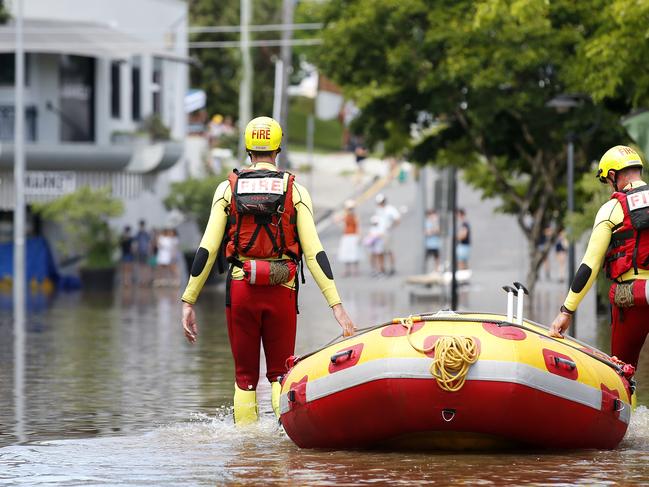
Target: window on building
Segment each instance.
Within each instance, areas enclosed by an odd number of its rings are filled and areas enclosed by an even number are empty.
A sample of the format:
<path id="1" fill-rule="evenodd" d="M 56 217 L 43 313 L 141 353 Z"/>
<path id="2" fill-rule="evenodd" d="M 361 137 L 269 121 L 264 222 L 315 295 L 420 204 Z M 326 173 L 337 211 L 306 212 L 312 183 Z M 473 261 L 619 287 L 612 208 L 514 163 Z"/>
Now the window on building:
<path id="1" fill-rule="evenodd" d="M 59 69 L 60 85 L 58 106 L 50 103 L 47 108 L 57 114 L 60 122 L 60 131 L 61 141 L 78 142 L 93 142 L 95 137 L 95 60 L 89 57 L 62 55 L 59 62 Z"/>
<path id="2" fill-rule="evenodd" d="M 121 118 L 121 86 L 120 67 L 120 63 L 114 60 L 111 64 L 111 69 L 110 73 L 111 79 L 111 114 L 112 118 L 117 119 Z"/>
<path id="3" fill-rule="evenodd" d="M 163 95 L 163 61 L 159 58 L 154 58 L 153 62 L 152 83 L 152 104 L 153 114 L 162 115 Z"/>
<path id="4" fill-rule="evenodd" d="M 141 119 L 141 96 L 140 89 L 141 91 L 140 75 L 141 71 L 139 66 L 135 65 L 132 68 L 132 114 L 133 120 L 137 121 Z"/>
<path id="5" fill-rule="evenodd" d="M 160 115 L 162 111 L 162 70 L 161 66 L 156 66 L 153 72 L 152 100 L 153 108 L 153 113 Z"/>
<path id="6" fill-rule="evenodd" d="M 15 83 L 15 53 L 0 53 L 0 86 L 13 86 Z M 29 78 L 30 54 L 25 54 L 25 85 L 29 85 Z"/>

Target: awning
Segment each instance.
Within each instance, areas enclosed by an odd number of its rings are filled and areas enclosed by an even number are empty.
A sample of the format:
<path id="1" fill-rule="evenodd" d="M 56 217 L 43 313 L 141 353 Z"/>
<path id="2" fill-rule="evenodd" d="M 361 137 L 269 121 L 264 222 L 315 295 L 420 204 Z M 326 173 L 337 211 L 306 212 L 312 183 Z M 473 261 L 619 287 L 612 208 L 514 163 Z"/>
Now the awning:
<path id="1" fill-rule="evenodd" d="M 85 22 L 73 22 L 69 21 L 24 19 L 23 39 L 25 52 L 36 53 L 69 54 L 90 57 L 104 57 L 114 59 L 127 59 L 133 56 L 146 54 L 161 58 L 188 63 L 193 62 L 191 58 L 186 55 L 174 51 L 173 38 L 170 33 L 169 41 L 157 43 L 140 39 L 104 24 Z M 0 27 L 0 53 L 6 53 L 15 52 L 15 27 L 12 21 Z"/>
<path id="2" fill-rule="evenodd" d="M 25 149 L 26 169 L 42 171 L 96 171 L 150 173 L 162 171 L 174 165 L 182 156 L 184 149 L 184 143 L 173 141 L 154 143 L 142 140 L 126 144 L 115 144 L 102 146 L 88 143 L 26 144 Z M 0 171 L 13 169 L 14 143 L 3 143 L 0 147 Z"/>

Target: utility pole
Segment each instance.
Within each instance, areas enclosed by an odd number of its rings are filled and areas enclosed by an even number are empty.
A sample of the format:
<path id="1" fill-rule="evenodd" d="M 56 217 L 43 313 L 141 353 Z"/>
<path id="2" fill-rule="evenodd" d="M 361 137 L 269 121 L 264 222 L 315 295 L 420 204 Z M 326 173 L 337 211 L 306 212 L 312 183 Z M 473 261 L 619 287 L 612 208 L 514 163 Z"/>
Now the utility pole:
<path id="1" fill-rule="evenodd" d="M 306 140 L 308 157 L 309 175 L 309 190 L 312 197 L 314 193 L 314 175 L 315 171 L 314 164 L 314 143 L 315 121 L 313 114 L 309 114 L 307 118 L 307 135 Z"/>
<path id="2" fill-rule="evenodd" d="M 567 201 L 568 213 L 570 214 L 574 213 L 574 134 L 570 134 L 568 139 L 567 150 L 567 188 L 568 194 Z M 575 273 L 575 245 L 573 240 L 570 239 L 568 249 L 568 276 L 567 280 L 569 288 Z M 576 337 L 577 331 L 577 314 L 575 313 L 572 318 L 572 328 L 571 332 L 572 336 Z"/>
<path id="3" fill-rule="evenodd" d="M 16 435 L 21 443 L 25 441 L 24 422 L 24 400 L 25 346 L 26 277 L 25 272 L 25 198 L 24 194 L 25 174 L 24 121 L 25 112 L 24 101 L 24 76 L 25 72 L 23 36 L 23 0 L 16 0 L 15 33 L 15 96 L 14 119 L 14 184 L 15 194 L 14 217 L 14 241 L 13 286 L 14 338 L 14 388 L 16 427 Z"/>
<path id="4" fill-rule="evenodd" d="M 292 68 L 292 46 L 290 45 L 293 35 L 293 23 L 295 0 L 283 0 L 282 11 L 282 22 L 285 28 L 282 32 L 282 43 L 280 53 L 280 58 L 282 62 L 282 81 L 280 122 L 283 132 L 283 138 L 282 151 L 280 154 L 280 163 L 284 168 L 288 168 L 289 162 L 288 140 L 289 136 L 288 125 L 288 111 L 289 107 L 288 92 L 289 80 Z"/>
<path id="5" fill-rule="evenodd" d="M 25 199 L 24 192 L 25 170 L 24 137 L 24 62 L 22 0 L 17 0 L 17 14 L 15 20 L 15 93 L 14 122 L 14 179 L 15 197 L 14 220 L 14 269 L 13 292 L 14 318 L 17 326 L 24 321 L 26 281 L 25 272 Z"/>
<path id="6" fill-rule="evenodd" d="M 283 74 L 283 61 L 278 58 L 275 61 L 274 92 L 272 117 L 278 121 L 281 119 L 282 104 Z"/>
<path id="7" fill-rule="evenodd" d="M 242 68 L 242 77 L 240 85 L 239 100 L 239 128 L 240 132 L 238 153 L 240 162 L 243 162 L 246 156 L 244 130 L 245 127 L 252 117 L 252 84 L 253 80 L 252 63 L 250 52 L 250 15 L 251 11 L 250 4 L 250 0 L 240 0 L 240 18 L 241 40 Z"/>
<path id="8" fill-rule="evenodd" d="M 457 208 L 457 183 L 456 170 L 455 166 L 451 166 L 449 170 L 449 204 L 451 215 L 451 309 L 455 311 L 458 307 L 457 270 L 457 231 L 456 227 L 457 223 L 457 219 L 456 215 L 457 211 L 456 206 Z"/>

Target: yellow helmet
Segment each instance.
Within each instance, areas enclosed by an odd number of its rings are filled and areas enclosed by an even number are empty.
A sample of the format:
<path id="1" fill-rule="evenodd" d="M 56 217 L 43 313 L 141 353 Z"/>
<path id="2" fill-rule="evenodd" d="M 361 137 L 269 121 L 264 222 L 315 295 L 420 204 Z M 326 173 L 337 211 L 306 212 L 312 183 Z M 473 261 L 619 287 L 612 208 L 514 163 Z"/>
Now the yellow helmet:
<path id="1" fill-rule="evenodd" d="M 274 151 L 280 148 L 282 137 L 282 130 L 280 124 L 275 120 L 269 117 L 257 117 L 248 123 L 245 130 L 245 145 L 247 150 L 258 151 Z"/>
<path id="2" fill-rule="evenodd" d="M 606 179 L 610 170 L 616 171 L 631 167 L 643 167 L 642 161 L 638 153 L 632 148 L 627 146 L 619 145 L 608 150 L 602 157 L 599 162 L 598 171 L 596 176 L 602 183 L 606 183 Z"/>

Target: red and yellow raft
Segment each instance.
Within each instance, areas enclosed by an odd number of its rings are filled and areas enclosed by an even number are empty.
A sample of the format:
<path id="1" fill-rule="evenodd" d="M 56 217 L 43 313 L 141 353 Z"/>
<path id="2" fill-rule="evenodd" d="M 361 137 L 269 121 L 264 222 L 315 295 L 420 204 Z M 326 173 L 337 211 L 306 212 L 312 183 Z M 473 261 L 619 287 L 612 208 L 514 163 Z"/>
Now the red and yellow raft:
<path id="1" fill-rule="evenodd" d="M 522 445 L 547 448 L 576 449 L 587 448 L 614 449 L 625 435 L 630 420 L 634 390 L 633 380 L 625 377 L 626 370 L 604 353 L 571 338 L 553 339 L 543 326 L 527 320 L 519 324 L 508 322 L 501 314 L 449 313 L 398 319 L 336 343 L 295 361 L 283 379 L 280 403 L 282 425 L 290 438 L 299 446 L 305 448 L 363 448 L 374 447 L 440 449 L 483 449 Z M 443 336 L 472 337 L 477 349 L 477 361 L 469 366 L 464 385 L 454 393 L 442 389 L 430 371 L 435 350 L 423 354 L 416 349 L 429 350 Z"/>

